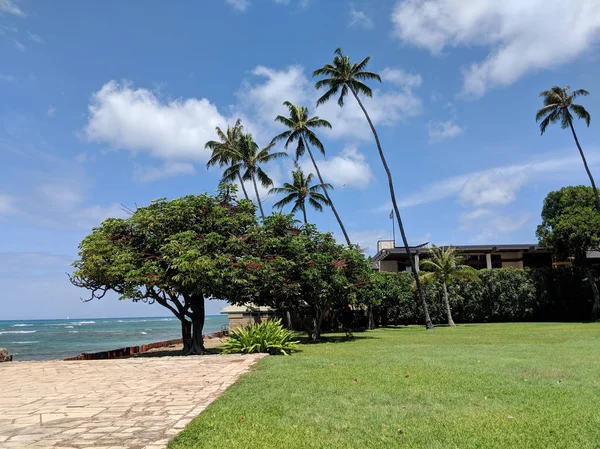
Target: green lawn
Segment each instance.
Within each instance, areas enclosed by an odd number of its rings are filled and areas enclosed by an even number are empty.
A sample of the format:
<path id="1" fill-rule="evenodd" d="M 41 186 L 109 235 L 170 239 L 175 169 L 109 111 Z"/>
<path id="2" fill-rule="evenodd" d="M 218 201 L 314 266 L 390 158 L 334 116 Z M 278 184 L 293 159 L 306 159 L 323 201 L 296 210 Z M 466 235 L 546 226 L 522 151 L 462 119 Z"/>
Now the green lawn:
<path id="1" fill-rule="evenodd" d="M 426 332 L 422 327 L 383 329 L 357 334 L 355 340 L 302 345 L 302 351 L 290 357 L 267 357 L 215 402 L 170 443 L 169 449 L 197 448 L 230 449 L 279 448 L 511 448 L 600 448 L 600 324 L 505 324 L 463 325 Z"/>

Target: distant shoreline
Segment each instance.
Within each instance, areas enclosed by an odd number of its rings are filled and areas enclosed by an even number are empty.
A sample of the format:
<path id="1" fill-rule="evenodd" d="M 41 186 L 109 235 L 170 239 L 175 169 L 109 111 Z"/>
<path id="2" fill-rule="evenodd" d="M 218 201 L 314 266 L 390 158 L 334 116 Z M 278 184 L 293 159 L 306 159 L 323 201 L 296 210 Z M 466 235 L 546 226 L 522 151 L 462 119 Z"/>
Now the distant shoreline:
<path id="1" fill-rule="evenodd" d="M 117 317 L 81 317 L 59 318 L 44 318 L 28 319 L 24 318 L 12 319 L 4 319 L 0 320 L 0 323 L 13 322 L 17 322 L 21 321 L 26 322 L 58 321 L 70 321 L 93 320 L 102 320 L 137 319 L 143 319 L 176 318 L 172 313 L 171 315 L 159 316 L 151 316 Z M 207 314 L 206 317 L 212 317 L 223 316 L 223 314 Z"/>

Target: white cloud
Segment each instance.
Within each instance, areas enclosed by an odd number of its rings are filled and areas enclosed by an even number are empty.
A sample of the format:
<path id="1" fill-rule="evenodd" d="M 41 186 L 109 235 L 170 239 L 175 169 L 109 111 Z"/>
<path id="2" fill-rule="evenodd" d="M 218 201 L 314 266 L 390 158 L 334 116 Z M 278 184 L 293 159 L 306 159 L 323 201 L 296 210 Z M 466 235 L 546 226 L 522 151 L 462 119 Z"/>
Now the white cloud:
<path id="1" fill-rule="evenodd" d="M 54 117 L 56 112 L 56 108 L 52 106 L 49 106 L 46 113 L 48 117 L 52 118 L 53 117 Z"/>
<path id="2" fill-rule="evenodd" d="M 453 119 L 446 121 L 430 121 L 427 125 L 428 134 L 430 143 L 438 142 L 442 140 L 449 139 L 456 137 L 464 132 L 464 129 L 457 124 Z"/>
<path id="3" fill-rule="evenodd" d="M 574 60 L 597 42 L 600 35 L 600 3 L 596 0 L 574 0 L 567 2 L 560 0 L 509 0 L 505 1 L 485 0 L 470 2 L 459 0 L 402 0 L 397 3 L 392 14 L 395 35 L 403 41 L 427 49 L 434 54 L 439 54 L 447 47 L 480 45 L 490 49 L 490 55 L 484 60 L 472 63 L 463 73 L 464 81 L 463 91 L 468 96 L 479 97 L 492 87 L 509 85 L 530 72 L 564 64 Z"/>
<path id="4" fill-rule="evenodd" d="M 30 40 L 39 44 L 43 44 L 44 42 L 43 38 L 42 38 L 38 35 L 34 34 L 29 31 L 28 30 L 28 35 Z"/>
<path id="5" fill-rule="evenodd" d="M 531 217 L 531 215 L 527 213 L 516 213 L 508 216 L 504 214 L 496 214 L 493 218 L 480 221 L 475 228 L 481 231 L 472 238 L 472 242 L 481 242 L 485 241 L 489 243 L 500 243 L 504 236 L 508 235 L 521 229 L 525 226 Z"/>
<path id="6" fill-rule="evenodd" d="M 94 94 L 89 109 L 88 122 L 84 130 L 86 136 L 90 141 L 107 143 L 118 149 L 124 149 L 134 152 L 147 152 L 156 157 L 172 160 L 190 160 L 201 161 L 209 158 L 209 153 L 204 148 L 205 143 L 215 137 L 215 126 L 225 126 L 226 120 L 219 112 L 216 106 L 206 99 L 179 99 L 163 102 L 152 92 L 143 88 L 135 88 L 128 82 L 120 84 L 115 81 L 110 81 Z"/>
<path id="7" fill-rule="evenodd" d="M 316 161 L 325 182 L 330 183 L 336 188 L 345 187 L 355 187 L 361 189 L 366 188 L 372 179 L 373 175 L 370 166 L 366 160 L 365 156 L 355 148 L 345 148 L 340 154 L 324 160 Z M 302 162 L 301 166 L 306 173 L 315 172 L 314 168 L 310 160 L 308 158 Z"/>
<path id="8" fill-rule="evenodd" d="M 480 208 L 479 208 L 472 211 L 461 214 L 460 218 L 461 222 L 468 223 L 472 221 L 478 220 L 478 219 L 489 216 L 492 212 L 490 209 Z"/>
<path id="9" fill-rule="evenodd" d="M 78 184 L 65 182 L 49 182 L 38 186 L 37 189 L 43 203 L 55 210 L 65 211 L 72 210 L 79 206 L 83 201 L 83 197 L 80 186 Z"/>
<path id="10" fill-rule="evenodd" d="M 175 161 L 171 162 L 165 162 L 165 164 L 159 167 L 134 166 L 134 179 L 139 182 L 147 182 L 160 180 L 176 176 L 187 175 L 191 175 L 196 173 L 194 165 L 188 162 L 180 162 Z"/>
<path id="11" fill-rule="evenodd" d="M 239 12 L 245 12 L 250 5 L 250 1 L 248 0 L 225 0 L 227 4 L 228 4 L 235 10 Z"/>
<path id="12" fill-rule="evenodd" d="M 16 39 L 13 39 L 14 47 L 20 51 L 24 51 L 26 47 L 21 42 Z"/>
<path id="13" fill-rule="evenodd" d="M 14 204 L 16 200 L 13 196 L 6 194 L 4 194 L 0 193 L 0 215 L 6 215 L 12 213 L 16 211 Z"/>
<path id="14" fill-rule="evenodd" d="M 0 15 L 3 15 L 3 13 L 12 14 L 18 16 L 23 17 L 26 15 L 24 11 L 17 6 L 12 0 L 0 0 Z"/>
<path id="15" fill-rule="evenodd" d="M 406 71 L 400 68 L 387 68 L 387 67 L 382 70 L 380 75 L 383 81 L 387 81 L 408 89 L 417 88 L 421 86 L 422 82 L 422 78 L 420 74 L 413 74 Z"/>
<path id="16" fill-rule="evenodd" d="M 487 170 L 473 172 L 461 175 L 452 176 L 430 184 L 416 192 L 400 199 L 399 207 L 409 207 L 433 202 L 452 197 L 459 197 L 464 204 L 476 206 L 507 204 L 515 199 L 517 191 L 529 180 L 551 175 L 562 175 L 568 170 L 579 173 L 581 169 L 581 160 L 578 156 L 564 157 L 550 156 L 546 158 L 523 163 L 492 168 Z M 600 162 L 600 157 L 594 156 L 593 151 L 588 158 L 588 163 L 593 166 Z"/>
<path id="17" fill-rule="evenodd" d="M 367 15 L 364 11 L 356 10 L 353 6 L 350 10 L 350 19 L 349 26 L 356 26 L 361 27 L 365 29 L 373 29 L 373 21 L 371 17 Z"/>
<path id="18" fill-rule="evenodd" d="M 513 202 L 516 198 L 517 193 L 527 182 L 527 174 L 525 169 L 517 170 L 510 167 L 507 169 L 493 169 L 470 177 L 464 184 L 459 192 L 459 198 L 464 204 L 476 206 L 499 206 L 506 205 Z"/>
<path id="19" fill-rule="evenodd" d="M 238 93 L 239 104 L 234 107 L 235 116 L 246 118 L 247 127 L 253 133 L 257 132 L 256 125 L 260 124 L 258 131 L 266 135 L 281 130 L 281 125 L 274 123 L 275 117 L 280 114 L 286 115 L 287 109 L 281 104 L 285 101 L 308 106 L 314 105 L 323 92 L 316 92 L 301 66 L 293 66 L 280 70 L 259 66 L 253 70 L 252 74 L 264 78 L 256 84 L 246 79 Z M 384 69 L 384 72 L 394 78 L 395 89 L 389 90 L 374 89 L 372 98 L 364 97 L 362 100 L 375 125 L 390 126 L 422 112 L 422 101 L 413 93 L 413 88 L 420 86 L 420 76 L 407 74 L 400 69 Z M 371 140 L 372 135 L 363 113 L 355 100 L 351 96 L 346 99 L 344 107 L 340 108 L 334 100 L 317 108 L 310 108 L 310 114 L 318 116 L 329 121 L 332 125 L 332 130 L 323 129 L 322 134 L 333 139 L 348 139 Z M 400 72 L 406 76 L 402 80 L 399 76 Z"/>

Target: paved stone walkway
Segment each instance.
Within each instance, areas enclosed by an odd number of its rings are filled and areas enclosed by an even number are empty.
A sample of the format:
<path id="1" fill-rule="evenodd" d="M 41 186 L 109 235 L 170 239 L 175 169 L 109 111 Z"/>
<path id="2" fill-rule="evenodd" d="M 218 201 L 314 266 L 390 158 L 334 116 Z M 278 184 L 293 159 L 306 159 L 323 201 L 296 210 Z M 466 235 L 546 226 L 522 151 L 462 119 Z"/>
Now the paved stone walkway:
<path id="1" fill-rule="evenodd" d="M 132 358 L 128 359 L 85 361 L 11 362 L 0 364 L 0 448 L 48 448 L 163 449 L 170 438 L 178 433 L 241 375 L 263 355 L 209 355 L 189 357 Z"/>

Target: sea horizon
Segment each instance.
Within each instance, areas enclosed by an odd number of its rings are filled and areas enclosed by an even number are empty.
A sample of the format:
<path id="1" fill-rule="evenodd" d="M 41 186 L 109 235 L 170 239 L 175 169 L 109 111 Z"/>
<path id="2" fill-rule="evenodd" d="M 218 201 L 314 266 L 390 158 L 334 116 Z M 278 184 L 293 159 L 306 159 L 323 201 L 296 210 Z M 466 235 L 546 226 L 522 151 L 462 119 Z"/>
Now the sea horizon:
<path id="1" fill-rule="evenodd" d="M 181 328 L 179 320 L 173 316 L 155 316 L 149 317 L 78 318 L 0 320 L 0 348 L 6 348 L 15 361 L 60 359 L 75 356 L 85 352 L 89 353 L 117 349 L 123 347 L 138 345 L 159 341 L 181 338 Z M 203 334 L 209 334 L 222 330 L 227 326 L 227 315 L 216 314 L 206 316 Z"/>

